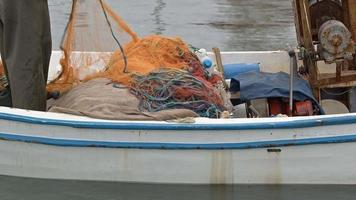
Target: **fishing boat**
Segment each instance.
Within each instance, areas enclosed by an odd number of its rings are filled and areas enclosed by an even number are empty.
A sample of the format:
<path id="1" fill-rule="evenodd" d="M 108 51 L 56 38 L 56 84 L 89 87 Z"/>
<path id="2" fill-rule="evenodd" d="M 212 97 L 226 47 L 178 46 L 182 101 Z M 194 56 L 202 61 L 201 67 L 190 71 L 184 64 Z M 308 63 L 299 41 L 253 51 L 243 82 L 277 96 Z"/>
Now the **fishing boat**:
<path id="1" fill-rule="evenodd" d="M 354 198 L 356 181 L 356 113 L 350 113 L 337 110 L 338 114 L 331 114 L 307 116 L 244 118 L 216 119 L 198 117 L 184 121 L 151 121 L 107 120 L 54 112 L 42 112 L 12 108 L 0 107 L 0 191 L 8 192 L 16 196 L 18 192 L 11 192 L 14 185 L 31 195 L 35 192 L 45 197 L 54 196 L 59 193 L 67 197 L 73 189 L 76 195 L 93 190 L 89 199 L 105 199 L 101 194 L 120 193 L 122 198 L 138 195 L 137 199 L 182 199 L 189 191 L 196 190 L 194 194 L 186 199 L 234 199 L 238 195 L 247 196 L 260 191 L 261 199 L 265 199 L 272 194 L 278 194 L 269 199 L 284 199 L 286 195 L 300 197 L 296 195 L 306 191 L 313 192 L 322 186 L 322 199 L 339 199 L 338 193 L 334 192 L 338 185 L 346 186 L 342 195 L 347 195 L 348 200 Z M 295 66 L 304 65 L 309 70 L 312 92 L 318 101 L 322 99 L 321 92 L 323 88 L 351 87 L 356 86 L 356 70 L 344 70 L 346 64 L 354 54 L 355 47 L 350 35 L 356 36 L 355 25 L 356 17 L 352 11 L 356 5 L 350 1 L 316 1 L 294 0 L 298 41 L 300 45 L 298 57 L 291 51 L 265 51 L 221 52 L 221 57 L 215 51 L 215 61 L 218 65 L 238 63 L 258 63 L 260 72 L 273 73 L 284 72 L 293 76 Z M 54 50 L 51 58 L 49 79 L 54 80 L 59 75 L 62 52 Z M 324 12 L 339 21 L 331 20 L 324 26 L 319 19 L 330 19 L 318 14 L 320 9 L 327 8 L 322 4 L 328 4 L 335 7 L 334 12 Z M 335 33 L 337 37 L 331 41 L 324 38 Z M 293 95 L 292 78 L 290 78 L 291 96 Z M 355 95 L 351 95 L 351 103 L 355 102 Z M 350 104 L 351 111 L 355 111 L 355 106 Z M 336 46 L 331 47 L 329 42 L 334 42 Z M 96 56 L 96 52 L 90 52 L 91 56 Z M 340 15 L 344 11 L 349 15 Z M 150 194 L 149 198 L 142 191 Z M 317 39 L 319 43 L 313 43 Z"/>
<path id="2" fill-rule="evenodd" d="M 192 122 L 186 123 L 159 121 L 126 121 L 104 120 L 66 114 L 34 111 L 0 107 L 0 175 L 43 179 L 96 181 L 138 183 L 183 184 L 345 184 L 356 185 L 356 133 L 356 113 L 299 117 L 253 118 L 219 119 L 197 118 Z M 289 71 L 290 57 L 286 51 L 270 51 L 268 52 L 222 52 L 223 62 L 261 62 L 261 71 L 272 72 Z M 62 52 L 54 51 L 52 57 L 50 68 L 56 69 Z"/>

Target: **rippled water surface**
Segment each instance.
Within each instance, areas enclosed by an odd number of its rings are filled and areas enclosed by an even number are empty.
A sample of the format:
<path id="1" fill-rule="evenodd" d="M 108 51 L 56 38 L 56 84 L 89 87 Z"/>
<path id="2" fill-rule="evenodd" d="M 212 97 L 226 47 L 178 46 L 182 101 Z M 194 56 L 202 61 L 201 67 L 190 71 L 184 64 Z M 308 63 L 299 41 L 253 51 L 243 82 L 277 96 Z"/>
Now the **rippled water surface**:
<path id="1" fill-rule="evenodd" d="M 125 183 L 95 182 L 45 180 L 0 176 L 0 187 L 1 199 L 10 200 L 111 200 L 355 200 L 356 192 L 355 186 L 341 185 L 286 185 L 282 186 L 274 185 L 242 185 L 232 186 L 216 185 L 206 186 L 200 185 L 173 185 Z"/>
<path id="2" fill-rule="evenodd" d="M 186 41 L 196 46 L 210 49 L 215 46 L 220 47 L 223 51 L 244 50 L 271 50 L 284 49 L 288 45 L 296 45 L 296 39 L 291 4 L 291 0 L 107 0 L 110 5 L 123 17 L 140 36 L 151 34 L 160 34 L 178 36 L 182 37 Z M 62 34 L 70 12 L 71 4 L 72 0 L 49 0 L 52 23 L 52 31 L 54 43 L 54 48 L 58 48 Z"/>

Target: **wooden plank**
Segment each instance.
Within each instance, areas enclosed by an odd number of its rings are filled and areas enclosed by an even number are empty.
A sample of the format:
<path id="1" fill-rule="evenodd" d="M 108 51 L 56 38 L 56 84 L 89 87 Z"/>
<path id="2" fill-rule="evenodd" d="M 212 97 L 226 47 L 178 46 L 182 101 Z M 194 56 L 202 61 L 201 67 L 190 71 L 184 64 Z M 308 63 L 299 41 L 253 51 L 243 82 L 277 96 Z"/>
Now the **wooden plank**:
<path id="1" fill-rule="evenodd" d="M 221 57 L 220 49 L 216 47 L 212 48 L 213 53 L 214 52 L 216 60 L 216 65 L 217 63 L 218 70 L 222 75 L 223 81 L 222 81 L 225 88 L 227 91 L 229 88 L 229 87 L 226 81 L 225 80 L 224 74 L 224 70 Z"/>
<path id="2" fill-rule="evenodd" d="M 356 86 L 356 74 L 352 74 L 354 75 L 343 75 L 341 76 L 341 80 L 337 80 L 337 78 L 336 77 L 328 78 L 323 78 L 319 80 L 318 81 L 316 86 L 319 87 L 332 87 L 332 85 L 336 85 L 337 84 L 341 86 L 347 87 Z"/>
<path id="3" fill-rule="evenodd" d="M 354 0 L 345 0 L 343 1 L 345 16 L 346 26 L 348 27 L 352 34 L 352 38 L 355 43 L 356 41 L 356 1 Z M 353 61 L 354 62 L 350 62 L 351 64 L 351 69 L 356 69 L 356 56 Z"/>
<path id="4" fill-rule="evenodd" d="M 353 40 L 356 41 L 356 1 L 354 0 L 348 0 L 348 5 L 349 13 L 348 11 L 349 16 L 350 28 L 351 33 L 352 31 Z"/>
<path id="5" fill-rule="evenodd" d="M 352 82 L 341 83 L 337 83 L 329 85 L 322 86 L 319 88 L 343 88 L 352 87 L 356 87 L 356 81 L 350 81 Z"/>
<path id="6" fill-rule="evenodd" d="M 335 73 L 324 73 L 319 75 L 320 81 L 321 79 L 325 79 L 334 78 L 335 77 Z M 341 74 L 342 79 L 345 76 L 349 76 L 356 75 L 356 70 L 349 70 L 347 71 L 342 71 Z M 356 79 L 354 80 L 355 82 L 356 80 Z"/>
<path id="7" fill-rule="evenodd" d="M 303 30 L 303 43 L 304 47 L 308 49 L 309 51 L 314 52 L 314 49 L 312 41 L 312 36 L 311 25 L 309 9 L 309 4 L 308 0 L 299 0 L 300 4 L 300 8 L 301 20 L 299 23 L 302 23 Z"/>
<path id="8" fill-rule="evenodd" d="M 341 77 L 342 67 L 342 65 L 343 67 L 342 62 L 337 62 L 336 65 L 336 81 L 340 82 L 341 81 Z"/>
<path id="9" fill-rule="evenodd" d="M 350 22 L 349 7 L 349 0 L 343 0 L 342 3 L 342 8 L 344 16 L 343 15 L 344 20 L 343 21 L 346 27 L 350 28 Z"/>
<path id="10" fill-rule="evenodd" d="M 295 0 L 295 8 L 298 10 L 296 11 L 298 18 L 298 23 L 300 38 L 301 41 L 299 41 L 300 45 L 304 46 L 307 50 L 310 57 L 315 53 L 313 43 L 312 37 L 311 24 L 309 10 L 309 1 L 307 0 Z M 317 78 L 318 71 L 317 73 L 316 63 L 310 59 L 304 59 L 304 66 L 307 67 L 310 74 L 309 82 L 312 87 L 313 93 L 316 99 L 320 101 L 320 91 L 316 84 L 318 77 Z"/>
<path id="11" fill-rule="evenodd" d="M 301 38 L 303 38 L 302 27 L 300 22 L 301 20 L 300 9 L 299 0 L 293 0 L 292 5 L 294 13 L 294 20 L 296 31 L 297 38 L 298 44 L 301 44 L 303 39 Z"/>

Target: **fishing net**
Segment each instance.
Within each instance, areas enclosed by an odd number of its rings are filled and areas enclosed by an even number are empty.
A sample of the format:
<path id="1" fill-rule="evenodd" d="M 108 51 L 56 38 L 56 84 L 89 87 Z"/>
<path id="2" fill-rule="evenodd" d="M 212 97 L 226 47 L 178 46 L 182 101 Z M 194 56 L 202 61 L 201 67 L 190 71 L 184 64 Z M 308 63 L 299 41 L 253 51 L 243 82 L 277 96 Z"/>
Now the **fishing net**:
<path id="1" fill-rule="evenodd" d="M 79 83 L 91 75 L 99 72 L 105 70 L 112 56 L 112 52 L 118 49 L 123 53 L 123 45 L 133 41 L 133 42 L 138 40 L 137 36 L 119 15 L 118 16 L 104 0 L 73 0 L 71 15 L 67 25 L 65 33 L 62 39 L 61 48 L 63 52 L 63 57 L 61 61 L 62 73 L 55 81 L 48 85 L 48 90 L 52 91 L 56 90 L 61 91 L 66 91 L 74 85 Z M 122 60 L 124 66 L 126 64 L 126 59 L 125 54 L 120 54 L 121 58 L 115 58 Z"/>
<path id="2" fill-rule="evenodd" d="M 195 110 L 194 111 L 202 117 L 208 117 L 215 118 L 219 116 L 219 114 L 225 110 L 223 103 L 218 90 L 209 82 L 201 78 L 194 76 L 186 70 L 178 70 L 162 68 L 151 72 L 147 75 L 138 75 L 134 76 L 131 86 L 131 89 L 135 95 L 141 99 L 141 105 L 140 103 L 141 110 L 146 110 L 153 112 L 175 108 Z"/>
<path id="3" fill-rule="evenodd" d="M 166 37 L 157 35 L 153 35 L 140 38 L 131 29 L 120 16 L 116 14 L 104 0 L 74 0 L 71 15 L 62 42 L 63 57 L 61 61 L 62 68 L 62 74 L 48 86 L 48 90 L 52 91 L 56 90 L 65 91 L 78 83 L 99 77 L 105 77 L 124 84 L 129 85 L 132 79 L 133 74 L 145 75 L 154 70 L 164 67 L 164 68 L 185 69 L 198 76 L 203 77 L 205 72 L 198 58 L 190 51 L 189 46 L 178 37 Z"/>
<path id="4" fill-rule="evenodd" d="M 183 69 L 188 70 L 192 73 L 202 77 L 204 76 L 204 70 L 201 65 L 200 62 L 193 53 L 191 53 L 187 45 L 179 38 L 172 38 L 154 35 L 142 38 L 136 41 L 131 42 L 125 46 L 124 50 L 127 60 L 127 67 L 125 72 L 125 64 L 123 61 L 122 51 L 118 50 L 115 51 L 110 60 L 105 71 L 94 75 L 93 77 L 106 77 L 118 82 L 128 85 L 131 83 L 133 75 L 137 74 L 141 75 L 145 75 L 154 70 L 161 68 Z"/>
<path id="5" fill-rule="evenodd" d="M 160 111 L 165 109 L 184 108 L 192 110 L 204 117 L 216 117 L 224 110 L 223 101 L 214 85 L 222 79 L 218 75 L 210 76 L 201 64 L 197 56 L 191 52 L 190 47 L 178 37 L 167 37 L 156 35 L 152 35 L 140 38 L 131 29 L 120 16 L 116 14 L 104 0 L 73 0 L 72 12 L 63 37 L 61 46 L 63 57 L 60 62 L 62 69 L 60 76 L 47 85 L 48 92 L 59 91 L 63 93 L 79 84 L 96 78 L 103 77 L 127 86 L 141 101 L 140 108 L 151 112 Z"/>

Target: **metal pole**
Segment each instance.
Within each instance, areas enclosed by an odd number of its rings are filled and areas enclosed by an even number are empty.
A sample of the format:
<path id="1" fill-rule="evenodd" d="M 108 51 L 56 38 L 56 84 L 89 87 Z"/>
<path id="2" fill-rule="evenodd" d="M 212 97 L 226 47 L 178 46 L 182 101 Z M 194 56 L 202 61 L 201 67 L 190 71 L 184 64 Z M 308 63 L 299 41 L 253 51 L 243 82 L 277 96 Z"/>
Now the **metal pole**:
<path id="1" fill-rule="evenodd" d="M 289 50 L 288 53 L 290 57 L 290 83 L 289 92 L 290 90 L 289 99 L 289 111 L 288 116 L 290 116 L 290 118 L 293 114 L 293 94 L 294 86 L 293 88 L 294 80 L 294 76 L 296 73 L 295 71 L 297 66 L 296 65 L 297 60 L 296 59 L 296 54 L 294 50 Z"/>

